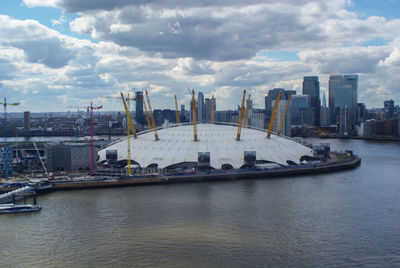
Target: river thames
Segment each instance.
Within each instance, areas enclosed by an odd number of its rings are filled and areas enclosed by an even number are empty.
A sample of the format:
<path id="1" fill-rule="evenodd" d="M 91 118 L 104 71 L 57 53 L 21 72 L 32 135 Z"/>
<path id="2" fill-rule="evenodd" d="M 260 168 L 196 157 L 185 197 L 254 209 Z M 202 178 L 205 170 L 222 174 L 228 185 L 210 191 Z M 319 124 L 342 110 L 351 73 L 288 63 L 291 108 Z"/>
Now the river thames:
<path id="1" fill-rule="evenodd" d="M 328 140 L 308 139 L 312 143 L 329 142 L 333 150 L 351 149 L 362 158 L 361 166 L 352 170 L 322 175 L 256 180 L 251 179 L 238 181 L 168 185 L 58 192 L 39 196 L 38 201 L 43 209 L 38 213 L 0 216 L 0 267 L 268 267 L 293 266 L 297 267 L 400 266 L 400 143 L 356 140 Z"/>

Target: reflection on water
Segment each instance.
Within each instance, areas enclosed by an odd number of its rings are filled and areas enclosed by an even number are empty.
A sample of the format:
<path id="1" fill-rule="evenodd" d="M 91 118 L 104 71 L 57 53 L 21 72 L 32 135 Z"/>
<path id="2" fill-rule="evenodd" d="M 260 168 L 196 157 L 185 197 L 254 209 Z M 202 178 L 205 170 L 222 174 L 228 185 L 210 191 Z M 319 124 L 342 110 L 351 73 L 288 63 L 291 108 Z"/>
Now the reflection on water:
<path id="1" fill-rule="evenodd" d="M 18 215 L 0 215 L 0 267 L 16 266 L 21 267 L 42 266 L 63 267 L 133 266 L 148 267 L 200 267 L 331 266 L 400 266 L 400 185 L 399 168 L 400 145 L 395 143 L 378 143 L 353 140 L 322 140 L 331 143 L 334 150 L 352 149 L 362 157 L 362 165 L 357 169 L 338 173 L 288 178 L 205 183 L 59 192 L 38 197 L 43 209 L 38 213 Z"/>

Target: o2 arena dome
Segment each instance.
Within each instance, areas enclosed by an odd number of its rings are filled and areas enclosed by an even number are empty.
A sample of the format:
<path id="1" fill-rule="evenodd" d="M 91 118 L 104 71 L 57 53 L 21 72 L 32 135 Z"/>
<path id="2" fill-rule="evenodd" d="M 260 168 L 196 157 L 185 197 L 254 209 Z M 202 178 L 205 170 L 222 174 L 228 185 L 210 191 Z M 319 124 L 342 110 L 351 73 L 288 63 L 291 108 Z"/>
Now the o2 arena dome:
<path id="1" fill-rule="evenodd" d="M 240 140 L 236 140 L 236 136 L 238 127 L 233 125 L 204 123 L 199 123 L 197 127 L 197 141 L 194 141 L 193 124 L 183 124 L 157 129 L 159 139 L 155 140 L 152 129 L 138 134 L 136 139 L 130 136 L 131 152 L 130 157 L 132 165 L 137 165 L 144 169 L 148 167 L 161 169 L 188 168 L 204 165 L 216 169 L 238 169 L 252 162 L 257 165 L 265 165 L 272 164 L 284 166 L 299 164 L 302 159 L 313 156 L 313 150 L 287 137 L 271 134 L 270 138 L 266 138 L 267 133 L 263 130 L 244 127 L 241 130 Z M 112 152 L 117 153 L 116 160 L 120 163 L 126 163 L 128 156 L 128 138 L 122 138 L 99 151 L 99 163 L 106 163 L 106 154 Z"/>

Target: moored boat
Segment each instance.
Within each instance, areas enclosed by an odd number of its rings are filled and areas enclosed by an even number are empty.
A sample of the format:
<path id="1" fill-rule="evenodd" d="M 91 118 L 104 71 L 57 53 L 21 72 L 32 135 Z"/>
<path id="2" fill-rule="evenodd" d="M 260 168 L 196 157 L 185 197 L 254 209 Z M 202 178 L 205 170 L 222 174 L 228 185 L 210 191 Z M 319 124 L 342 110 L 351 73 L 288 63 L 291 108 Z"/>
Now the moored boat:
<path id="1" fill-rule="evenodd" d="M 41 209 L 40 205 L 24 204 L 1 204 L 0 207 L 0 214 L 18 213 L 27 212 L 31 212 L 38 211 Z"/>

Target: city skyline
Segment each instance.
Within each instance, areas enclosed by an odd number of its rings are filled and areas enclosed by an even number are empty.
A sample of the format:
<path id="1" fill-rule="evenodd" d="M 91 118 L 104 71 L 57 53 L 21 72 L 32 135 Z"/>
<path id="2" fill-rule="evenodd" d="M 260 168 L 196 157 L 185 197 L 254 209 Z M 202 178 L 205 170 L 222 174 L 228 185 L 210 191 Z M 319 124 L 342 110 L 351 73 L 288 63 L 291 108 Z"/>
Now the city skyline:
<path id="1" fill-rule="evenodd" d="M 21 106 L 14 108 L 15 112 L 31 111 L 36 112 L 66 111 L 70 105 L 89 105 L 91 101 L 109 111 L 114 110 L 121 105 L 119 100 L 103 96 L 118 96 L 119 91 L 149 91 L 153 108 L 163 109 L 174 107 L 173 95 L 177 95 L 179 105 L 191 103 L 187 88 L 204 93 L 205 100 L 214 94 L 220 110 L 233 109 L 240 101 L 243 87 L 251 94 L 254 107 L 264 108 L 264 98 L 272 88 L 282 88 L 302 92 L 303 76 L 318 76 L 321 90 L 320 95 L 329 98 L 328 87 L 329 76 L 334 73 L 359 75 L 358 102 L 365 103 L 367 107 L 380 107 L 386 99 L 400 100 L 400 80 L 396 75 L 400 68 L 400 22 L 399 15 L 394 11 L 400 7 L 400 1 L 389 1 L 379 4 L 368 0 L 348 1 L 276 1 L 266 4 L 262 1 L 253 1 L 246 6 L 234 1 L 228 3 L 216 1 L 212 4 L 199 2 L 187 2 L 183 4 L 173 1 L 162 3 L 150 1 L 145 5 L 126 4 L 126 0 L 100 4 L 90 1 L 83 5 L 78 1 L 39 1 L 35 0 L 13 1 L 5 0 L 0 7 L 1 32 L 0 41 L 0 60 L 2 67 L 0 78 L 0 98 L 6 97 L 11 102 L 21 101 Z M 236 27 L 231 27 L 233 19 Z"/>

